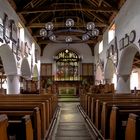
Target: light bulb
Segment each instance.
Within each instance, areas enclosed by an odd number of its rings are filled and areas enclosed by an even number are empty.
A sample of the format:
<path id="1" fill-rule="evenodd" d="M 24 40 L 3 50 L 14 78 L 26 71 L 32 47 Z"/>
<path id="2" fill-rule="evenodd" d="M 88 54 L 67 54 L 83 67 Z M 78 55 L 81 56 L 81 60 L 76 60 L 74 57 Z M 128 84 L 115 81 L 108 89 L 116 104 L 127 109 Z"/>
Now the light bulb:
<path id="1" fill-rule="evenodd" d="M 71 36 L 67 36 L 65 39 L 66 42 L 72 42 L 72 40 Z"/>
<path id="2" fill-rule="evenodd" d="M 99 30 L 95 28 L 92 32 L 92 36 L 98 36 L 99 34 Z"/>
<path id="3" fill-rule="evenodd" d="M 82 39 L 84 41 L 88 40 L 89 39 L 89 35 L 85 34 L 83 34 Z"/>
<path id="4" fill-rule="evenodd" d="M 53 30 L 54 25 L 53 24 L 52 22 L 49 22 L 45 24 L 45 28 L 48 30 Z"/>
<path id="5" fill-rule="evenodd" d="M 94 22 L 88 22 L 87 25 L 87 30 L 92 30 L 96 27 L 95 26 Z"/>
<path id="6" fill-rule="evenodd" d="M 50 36 L 49 39 L 53 41 L 57 40 L 56 39 L 56 36 L 54 34 Z"/>
<path id="7" fill-rule="evenodd" d="M 74 25 L 74 20 L 72 19 L 67 19 L 66 22 L 66 27 L 73 27 Z"/>
<path id="8" fill-rule="evenodd" d="M 46 29 L 45 30 L 44 28 L 40 30 L 40 35 L 43 37 L 47 36 L 47 32 Z"/>

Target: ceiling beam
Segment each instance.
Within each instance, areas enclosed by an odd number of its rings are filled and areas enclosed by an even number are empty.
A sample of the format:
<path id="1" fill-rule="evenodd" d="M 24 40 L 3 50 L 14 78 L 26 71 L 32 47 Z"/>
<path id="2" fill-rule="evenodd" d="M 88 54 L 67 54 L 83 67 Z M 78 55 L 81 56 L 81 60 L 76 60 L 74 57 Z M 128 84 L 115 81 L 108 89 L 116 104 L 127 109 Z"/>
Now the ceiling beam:
<path id="1" fill-rule="evenodd" d="M 32 0 L 26 4 L 23 8 L 24 9 L 28 8 L 29 6 L 34 7 L 33 4 L 35 1 L 38 1 L 36 0 Z"/>
<path id="2" fill-rule="evenodd" d="M 41 40 L 37 42 L 39 46 L 40 45 L 43 44 L 54 43 L 52 41 L 48 40 Z M 89 40 L 83 43 L 92 44 L 96 44 L 97 43 L 96 40 Z M 64 42 L 63 42 L 59 44 L 64 44 Z M 73 41 L 73 43 L 74 43 L 74 42 Z"/>
<path id="3" fill-rule="evenodd" d="M 100 21 L 107 25 L 109 25 L 108 21 L 104 18 L 98 14 L 97 14 L 93 12 L 88 11 L 87 14 L 88 12 L 91 16 L 92 14 L 92 17 L 95 17 Z"/>
<path id="4" fill-rule="evenodd" d="M 107 7 L 108 8 L 103 7 L 99 7 L 98 9 L 98 7 L 93 9 L 85 8 L 78 8 L 72 7 L 74 8 L 64 9 L 54 9 L 56 10 L 52 9 L 32 9 L 28 10 L 30 9 L 26 10 L 23 10 L 19 12 L 16 13 L 24 14 L 28 14 L 33 13 L 31 14 L 36 13 L 44 13 L 59 12 L 74 11 L 85 11 L 94 12 L 92 11 L 99 12 L 117 12 L 117 10 L 116 9 Z"/>
<path id="5" fill-rule="evenodd" d="M 98 7 L 102 6 L 101 5 L 104 0 L 99 0 L 99 1 Z"/>
<path id="6" fill-rule="evenodd" d="M 28 24 L 31 24 L 32 23 L 40 17 L 43 13 L 39 13 L 39 14 L 30 20 Z"/>
<path id="7" fill-rule="evenodd" d="M 27 25 L 27 27 L 34 28 L 41 28 L 45 27 L 45 23 L 33 23 L 29 25 Z M 54 27 L 58 28 L 59 27 L 65 27 L 65 23 L 59 22 L 58 24 L 58 22 L 54 24 Z M 108 25 L 104 23 L 96 23 L 95 21 L 95 25 L 98 27 L 107 27 Z M 77 23 L 79 24 L 75 23 L 74 27 L 83 27 L 85 26 L 81 23 Z"/>

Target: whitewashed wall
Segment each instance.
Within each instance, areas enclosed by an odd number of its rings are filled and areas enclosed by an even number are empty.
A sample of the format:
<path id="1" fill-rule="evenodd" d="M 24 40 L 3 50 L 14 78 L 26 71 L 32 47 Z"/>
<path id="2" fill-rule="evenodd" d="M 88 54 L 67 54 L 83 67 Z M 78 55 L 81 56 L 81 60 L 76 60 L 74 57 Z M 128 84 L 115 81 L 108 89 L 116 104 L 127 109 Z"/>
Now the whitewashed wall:
<path id="1" fill-rule="evenodd" d="M 139 46 L 138 40 L 140 39 L 140 0 L 127 0 L 123 6 L 122 7 L 118 14 L 112 23 L 114 22 L 116 26 L 115 35 L 117 38 L 117 42 L 118 50 L 119 48 L 119 41 L 126 36 L 124 35 L 126 34 L 130 34 L 131 31 L 134 30 L 136 31 L 136 38 L 134 43 L 138 48 Z M 114 40 L 112 40 L 109 44 L 108 41 L 108 29 L 107 29 L 103 36 L 103 51 L 99 56 L 101 60 L 103 60 L 106 65 L 107 58 L 106 60 L 106 52 L 108 48 L 109 48 L 111 44 L 114 44 Z M 95 64 L 97 59 L 98 55 L 98 52 L 99 44 L 97 44 L 95 48 Z M 119 54 L 119 58 L 120 56 L 122 52 L 122 51 L 119 50 Z"/>
<path id="2" fill-rule="evenodd" d="M 54 63 L 53 66 L 53 74 L 55 74 L 56 68 L 56 66 L 54 62 L 53 57 L 54 56 L 60 51 L 64 49 L 68 49 L 72 50 L 77 53 L 77 54 L 83 58 L 82 61 L 82 63 L 93 63 L 94 61 L 94 56 L 93 58 L 92 53 L 90 47 L 86 44 L 70 44 L 69 46 L 66 44 L 57 44 L 52 43 L 48 44 L 45 48 L 43 52 L 43 56 L 41 58 L 41 63 Z"/>
<path id="3" fill-rule="evenodd" d="M 25 27 L 24 25 L 17 15 L 14 10 L 8 2 L 7 0 L 0 0 L 0 18 L 2 19 L 4 18 L 4 14 L 5 12 L 8 16 L 8 19 L 12 19 L 14 20 L 16 25 L 18 25 L 19 22 L 25 29 L 25 35 L 24 39 L 25 38 L 24 42 L 28 42 L 28 43 L 31 47 L 32 45 L 30 44 L 35 43 L 35 48 L 37 48 L 39 51 L 40 53 L 40 48 L 33 38 L 32 37 L 28 31 Z M 32 47 L 31 55 L 29 55 L 28 58 L 27 58 L 30 65 L 30 69 L 31 67 L 31 56 L 32 55 L 32 57 L 34 57 L 34 55 L 35 51 L 34 53 L 35 49 L 33 48 Z M 40 63 L 35 63 L 34 59 L 35 60 L 34 58 L 33 59 L 33 65 L 34 65 L 36 64 L 40 72 Z M 20 76 L 20 67 L 18 67 L 18 73 Z M 20 63 L 21 65 L 22 60 L 21 58 Z M 9 45 L 11 48 L 10 44 Z"/>

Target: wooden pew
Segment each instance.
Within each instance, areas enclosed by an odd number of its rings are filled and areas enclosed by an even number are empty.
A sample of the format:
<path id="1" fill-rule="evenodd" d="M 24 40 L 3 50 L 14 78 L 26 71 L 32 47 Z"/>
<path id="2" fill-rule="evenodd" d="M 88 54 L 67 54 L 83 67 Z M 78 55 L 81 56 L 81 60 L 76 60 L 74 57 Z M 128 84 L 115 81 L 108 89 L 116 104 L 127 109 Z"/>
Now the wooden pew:
<path id="1" fill-rule="evenodd" d="M 118 100 L 117 102 L 113 103 L 115 102 L 104 102 L 103 104 L 101 116 L 101 132 L 105 138 L 109 138 L 109 123 L 111 110 L 113 105 L 114 105 L 122 109 L 126 107 L 127 106 L 129 106 L 130 109 L 136 109 L 134 108 L 140 109 L 140 100 L 139 102 L 121 101 L 119 102 Z"/>
<path id="2" fill-rule="evenodd" d="M 107 102 L 115 102 L 113 103 L 120 101 L 130 100 L 130 103 L 133 99 L 135 101 L 139 101 L 140 99 L 140 97 L 137 98 L 136 96 L 132 96 L 128 95 L 127 96 L 123 95 L 119 95 L 112 98 L 113 97 L 104 97 L 106 98 L 102 97 L 101 97 L 96 100 L 96 104 L 94 100 L 93 102 L 95 103 L 92 104 L 94 108 L 93 111 L 94 111 L 93 114 L 94 114 L 93 117 L 95 118 L 95 122 L 94 122 L 96 127 L 98 128 L 96 129 L 100 129 L 101 128 L 100 119 L 101 121 L 101 116 L 102 106 L 104 101 Z"/>
<path id="3" fill-rule="evenodd" d="M 125 140 L 140 140 L 140 134 L 139 129 L 140 131 L 140 117 L 138 115 L 134 114 L 130 113 L 132 114 L 129 114 L 129 116 L 126 128 L 125 136 Z"/>
<path id="4" fill-rule="evenodd" d="M 21 118 L 22 119 L 16 120 L 18 119 L 14 120 L 8 120 L 9 125 L 8 128 L 8 133 L 9 137 L 11 136 L 15 136 L 15 139 L 20 140 L 33 140 L 33 132 L 32 123 L 30 117 L 30 115 L 26 115 Z"/>
<path id="5" fill-rule="evenodd" d="M 9 111 L 17 110 L 18 111 L 33 111 L 34 108 L 37 107 L 40 109 L 41 123 L 41 135 L 42 139 L 44 139 L 47 132 L 46 127 L 46 123 L 45 104 L 43 103 L 37 105 L 37 104 L 30 103 L 26 104 L 20 103 L 22 104 L 18 103 L 9 103 L 7 106 L 7 102 L 5 103 L 1 103 L 0 101 L 0 109 L 1 111 L 5 111 L 7 109 Z"/>
<path id="6" fill-rule="evenodd" d="M 4 100 L 0 99 L 0 103 L 6 104 L 5 103 L 5 102 L 14 103 L 18 103 L 16 104 L 22 103 L 24 105 L 25 104 L 29 104 L 27 103 L 34 105 L 43 104 L 41 103 L 45 104 L 42 106 L 46 106 L 42 108 L 44 108 L 45 118 L 45 122 L 44 120 L 45 125 L 46 126 L 44 126 L 46 130 L 48 129 L 50 122 L 50 118 L 51 120 L 50 116 L 51 118 L 50 114 L 49 110 L 50 112 L 49 107 L 49 101 L 47 100 L 40 101 L 39 99 L 23 99 L 25 98 L 19 99 L 14 98 L 16 99 L 11 98 L 13 99 L 9 98 L 7 99 L 2 99 Z M 43 119 L 42 117 L 41 119 Z"/>
<path id="7" fill-rule="evenodd" d="M 123 107 L 123 109 L 119 108 L 115 106 L 113 106 L 112 109 L 110 117 L 110 139 L 113 140 L 125 139 L 125 130 L 128 118 L 130 113 L 133 113 L 140 114 L 140 107 L 139 109 L 130 107 L 128 106 Z"/>
<path id="8" fill-rule="evenodd" d="M 8 99 L 12 100 L 10 99 L 14 100 L 13 99 L 21 100 L 19 99 L 23 100 L 22 99 L 26 100 L 24 99 L 29 100 L 34 100 L 32 99 L 36 100 L 43 101 L 49 100 L 49 108 L 50 120 L 49 118 L 50 122 L 53 115 L 53 113 L 54 113 L 56 109 L 58 104 L 57 95 L 53 94 L 42 95 L 28 94 L 30 95 L 26 94 L 25 95 L 23 94 L 24 95 L 18 94 L 20 95 L 12 95 L 0 96 L 1 97 L 0 100 L 2 97 L 2 100 Z"/>
<path id="9" fill-rule="evenodd" d="M 82 106 L 84 110 L 88 115 L 91 119 L 94 124 L 96 120 L 95 121 L 95 116 L 94 116 L 96 108 L 96 102 L 97 98 L 99 100 L 112 100 L 118 98 L 126 98 L 130 99 L 132 98 L 136 98 L 136 96 L 131 94 L 81 94 L 80 96 L 80 100 L 81 106 Z"/>
<path id="10" fill-rule="evenodd" d="M 9 110 L 8 108 L 4 108 L 6 109 L 3 111 L 0 110 L 0 114 L 6 114 L 10 120 L 17 119 L 21 118 L 21 117 L 26 115 L 30 115 L 32 122 L 33 130 L 34 140 L 41 140 L 41 125 L 40 112 L 38 107 L 36 107 L 32 110 L 34 111 L 20 110 L 20 111 L 18 110 L 17 112 L 16 108 L 10 111 Z"/>
<path id="11" fill-rule="evenodd" d="M 45 124 L 46 124 L 46 129 L 48 128 L 51 121 L 54 113 L 57 107 L 57 96 L 55 95 L 50 94 L 52 95 L 17 95 L 19 96 L 15 95 L 12 95 L 0 96 L 0 102 L 5 102 L 3 101 L 11 102 L 48 102 L 46 103 L 45 103 L 46 109 L 46 117 L 47 115 L 46 120 L 47 118 L 46 123 L 42 123 Z M 43 128 L 42 129 L 44 130 L 44 127 L 42 126 Z M 48 107 L 49 105 L 49 109 Z"/>
<path id="12" fill-rule="evenodd" d="M 5 114 L 1 114 L 3 115 L 0 115 L 0 139 L 3 140 L 8 140 L 7 130 L 8 124 L 8 119 L 6 115 Z"/>
<path id="13" fill-rule="evenodd" d="M 42 102 L 45 101 L 46 103 L 45 102 L 46 106 L 46 109 L 47 123 L 48 124 L 50 123 L 54 113 L 57 107 L 57 96 L 55 95 L 50 94 L 52 95 L 33 95 L 29 94 L 31 95 L 17 95 L 19 96 L 14 95 L 2 96 L 4 97 L 0 98 L 0 101 L 2 98 L 2 101 L 8 101 L 12 100 L 17 101 L 15 100 L 20 101 L 24 100 L 22 101 L 28 101 L 26 100 L 31 101 L 38 101 Z M 46 99 L 47 100 L 49 100 L 49 103 L 47 103 Z M 49 109 L 48 107 L 49 105 Z M 48 115 L 49 113 L 49 117 Z M 48 125 L 47 126 L 48 129 Z"/>

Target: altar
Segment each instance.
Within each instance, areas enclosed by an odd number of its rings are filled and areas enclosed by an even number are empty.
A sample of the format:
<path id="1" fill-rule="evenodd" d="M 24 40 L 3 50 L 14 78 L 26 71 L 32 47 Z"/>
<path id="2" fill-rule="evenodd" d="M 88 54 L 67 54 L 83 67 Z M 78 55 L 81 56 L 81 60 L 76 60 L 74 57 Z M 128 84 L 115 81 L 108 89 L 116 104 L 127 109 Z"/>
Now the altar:
<path id="1" fill-rule="evenodd" d="M 76 95 L 76 87 L 59 87 L 58 91 L 59 89 L 59 95 Z"/>

